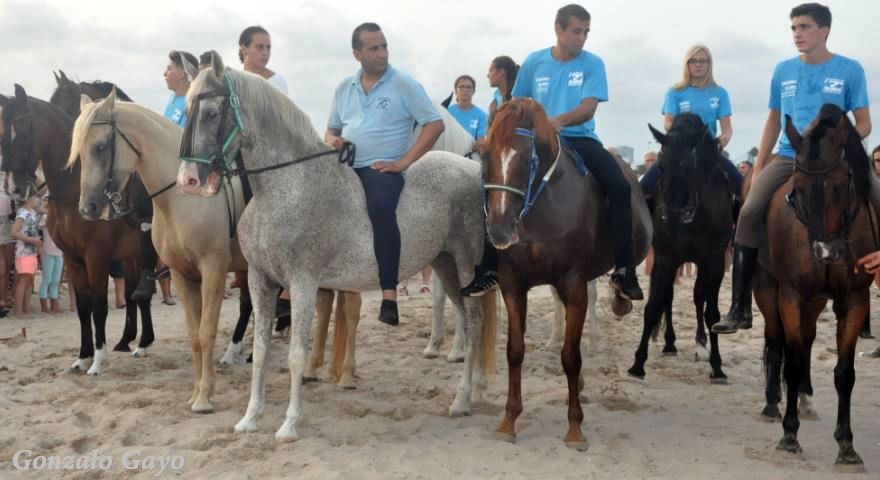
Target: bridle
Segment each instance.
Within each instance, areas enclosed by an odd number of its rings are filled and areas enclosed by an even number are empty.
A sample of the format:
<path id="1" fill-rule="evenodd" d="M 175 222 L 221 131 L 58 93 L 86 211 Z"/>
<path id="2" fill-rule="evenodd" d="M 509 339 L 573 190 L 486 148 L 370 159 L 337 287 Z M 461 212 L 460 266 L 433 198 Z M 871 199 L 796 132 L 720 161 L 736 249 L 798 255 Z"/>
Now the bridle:
<path id="1" fill-rule="evenodd" d="M 662 187 L 663 182 L 658 182 L 660 186 L 657 197 L 658 200 L 656 209 L 663 223 L 669 223 L 670 217 L 676 217 L 680 224 L 689 224 L 693 222 L 700 207 L 700 188 L 694 188 L 689 191 L 687 203 L 683 207 L 672 208 L 667 205 Z M 696 170 L 698 166 L 698 156 L 697 147 L 704 136 L 708 134 L 706 129 L 691 149 L 691 155 L 684 167 Z M 663 159 L 662 150 L 658 156 L 657 162 L 658 168 Z M 718 152 L 720 156 L 720 144 Z"/>
<path id="2" fill-rule="evenodd" d="M 34 182 L 36 176 L 32 173 L 30 173 L 23 169 L 5 168 L 7 164 L 7 157 L 11 157 L 12 149 L 12 144 L 15 140 L 13 137 L 15 130 L 14 124 L 19 121 L 27 118 L 29 122 L 29 130 L 31 138 L 31 142 L 27 151 L 27 155 L 21 163 L 23 165 L 28 165 L 35 164 L 34 159 L 36 148 L 36 139 L 34 134 L 33 117 L 33 112 L 29 111 L 15 117 L 9 121 L 9 132 L 4 132 L 2 143 L 4 170 L 14 174 L 25 175 L 30 178 L 30 184 L 28 188 L 35 188 L 35 192 L 41 189 L 43 185 L 37 188 Z M 25 192 L 25 196 L 28 196 L 29 192 Z M 13 184 L 15 183 L 13 178 Z"/>
<path id="3" fill-rule="evenodd" d="M 518 221 L 523 221 L 530 210 L 533 206 L 538 196 L 545 188 L 556 168 L 562 155 L 562 148 L 560 147 L 556 159 L 541 179 L 540 183 L 535 188 L 534 185 L 537 177 L 539 166 L 539 159 L 537 152 L 535 141 L 536 133 L 532 130 L 524 128 L 516 128 L 515 132 L 517 136 L 523 136 L 530 139 L 530 149 L 528 182 L 525 190 L 503 183 L 482 183 L 484 212 L 488 218 L 488 192 L 493 190 L 510 193 L 524 199 L 523 207 L 518 216 Z M 485 178 L 481 174 L 481 179 Z"/>

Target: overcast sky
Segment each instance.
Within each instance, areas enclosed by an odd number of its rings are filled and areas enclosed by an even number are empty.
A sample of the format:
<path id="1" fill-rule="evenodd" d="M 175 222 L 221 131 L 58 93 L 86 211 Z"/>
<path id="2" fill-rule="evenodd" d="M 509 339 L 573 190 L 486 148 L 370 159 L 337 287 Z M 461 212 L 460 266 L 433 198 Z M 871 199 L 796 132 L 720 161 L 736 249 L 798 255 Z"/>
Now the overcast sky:
<path id="1" fill-rule="evenodd" d="M 98 79 L 116 82 L 135 100 L 161 113 L 169 97 L 162 76 L 170 49 L 182 49 L 196 54 L 215 48 L 229 66 L 240 67 L 236 54 L 238 35 L 244 27 L 259 23 L 272 35 L 273 55 L 268 66 L 286 77 L 292 99 L 309 115 L 316 128 L 323 134 L 334 86 L 359 67 L 351 55 L 350 36 L 354 27 L 365 21 L 380 23 L 388 40 L 391 64 L 415 76 L 437 103 L 449 94 L 455 77 L 466 72 L 478 80 L 475 103 L 485 109 L 492 96 L 485 78 L 491 58 L 505 54 L 520 62 L 532 51 L 554 45 L 554 12 L 565 3 L 505 0 L 438 0 L 243 1 L 152 0 L 148 2 L 33 0 L 0 0 L 1 92 L 12 93 L 14 82 L 23 85 L 31 96 L 48 99 L 55 86 L 52 70 L 62 69 L 72 78 L 88 81 Z M 607 146 L 628 145 L 634 147 L 638 163 L 652 140 L 645 124 L 663 125 L 660 110 L 666 90 L 680 78 L 685 50 L 694 43 L 704 43 L 713 51 L 716 81 L 728 90 L 732 99 L 734 136 L 729 149 L 736 159 L 758 142 L 767 110 L 769 80 L 776 62 L 797 55 L 789 29 L 788 11 L 797 3 L 762 0 L 622 1 L 581 3 L 592 15 L 591 32 L 585 47 L 604 59 L 608 76 L 610 101 L 598 107 L 597 132 Z M 873 0 L 828 0 L 834 18 L 829 49 L 858 60 L 866 70 L 872 106 L 880 99 L 880 2 Z M 880 142 L 880 124 L 868 142 L 871 149 Z"/>

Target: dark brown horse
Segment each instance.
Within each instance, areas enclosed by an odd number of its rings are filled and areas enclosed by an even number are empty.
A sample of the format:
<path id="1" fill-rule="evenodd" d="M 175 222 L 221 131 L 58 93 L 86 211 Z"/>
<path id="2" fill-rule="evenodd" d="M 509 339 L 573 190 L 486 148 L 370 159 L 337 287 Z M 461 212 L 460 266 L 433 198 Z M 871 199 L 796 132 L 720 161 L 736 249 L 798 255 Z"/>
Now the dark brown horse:
<path id="1" fill-rule="evenodd" d="M 861 465 L 863 461 L 854 449 L 850 415 L 851 394 L 855 381 L 854 360 L 856 343 L 869 305 L 869 288 L 873 276 L 855 269 L 857 259 L 878 249 L 875 213 L 869 205 L 870 177 L 870 162 L 857 133 L 844 113 L 834 105 L 824 105 L 817 118 L 801 137 L 788 117 L 785 132 L 796 151 L 795 171 L 791 179 L 775 193 L 768 211 L 767 224 L 768 244 L 758 273 L 754 295 L 765 320 L 766 405 L 762 414 L 770 417 L 779 416 L 780 386 L 780 370 L 784 368 L 784 379 L 787 387 L 785 415 L 783 421 L 784 434 L 776 448 L 794 453 L 802 451 L 797 439 L 799 391 L 812 395 L 809 376 L 811 348 L 816 335 L 816 319 L 829 299 L 833 301 L 833 310 L 837 319 L 837 345 L 838 361 L 834 371 L 834 383 L 838 393 L 838 417 L 834 436 L 840 448 L 836 464 Z"/>
<path id="2" fill-rule="evenodd" d="M 666 312 L 666 344 L 663 354 L 675 354 L 671 312 L 675 280 L 679 266 L 685 262 L 694 262 L 697 266 L 697 277 L 692 294 L 697 316 L 697 330 L 696 341 L 698 348 L 706 349 L 705 325 L 709 328 L 719 321 L 718 296 L 724 273 L 724 255 L 732 233 L 733 217 L 733 200 L 728 187 L 728 181 L 720 168 L 721 157 L 717 143 L 699 116 L 686 112 L 675 118 L 669 132 L 664 134 L 649 126 L 653 135 L 663 148 L 658 161 L 659 179 L 653 215 L 655 263 L 651 275 L 650 295 L 644 311 L 644 328 L 633 366 L 628 371 L 633 377 L 644 378 L 649 339 L 659 331 L 661 315 Z M 711 383 L 726 383 L 726 376 L 722 370 L 717 334 L 710 333 L 711 350 L 709 360 L 712 370 L 710 377 Z"/>
<path id="3" fill-rule="evenodd" d="M 499 283 L 508 312 L 509 325 L 507 351 L 509 370 L 509 384 L 506 414 L 497 430 L 500 437 L 515 440 L 515 421 L 523 409 L 521 394 L 521 369 L 525 351 L 524 339 L 528 290 L 535 286 L 549 284 L 555 287 L 565 307 L 565 332 L 561 357 L 568 384 L 568 412 L 569 428 L 564 440 L 569 447 L 586 450 L 587 442 L 581 431 L 583 413 L 580 405 L 578 380 L 581 368 L 580 342 L 588 301 L 587 283 L 611 269 L 613 265 L 612 242 L 605 204 L 605 196 L 593 176 L 588 174 L 576 153 L 560 146 L 559 140 L 542 107 L 534 101 L 517 99 L 504 104 L 497 112 L 490 132 L 484 174 L 484 182 L 489 239 L 500 251 Z M 638 263 L 646 256 L 651 237 L 651 220 L 635 176 L 623 162 L 618 160 L 632 187 L 634 257 Z"/>
<path id="4" fill-rule="evenodd" d="M 76 295 L 77 310 L 81 327 L 81 350 L 72 368 L 81 370 L 86 368 L 89 358 L 95 358 L 87 373 L 95 375 L 102 373 L 107 359 L 105 326 L 108 312 L 107 297 L 110 260 L 124 261 L 126 274 L 126 319 L 122 337 L 113 350 L 130 351 L 129 343 L 137 339 L 137 308 L 141 310 L 143 332 L 134 356 L 142 356 L 154 339 L 154 335 L 148 301 L 135 302 L 129 298 L 139 277 L 140 267 L 139 222 L 122 219 L 112 222 L 86 222 L 78 212 L 80 169 L 78 164 L 69 170 L 65 168 L 70 151 L 73 119 L 57 106 L 28 96 L 22 86 L 16 85 L 14 98 L 0 97 L 0 126 L 3 142 L 3 170 L 12 173 L 13 185 L 11 196 L 25 198 L 33 188 L 36 168 L 41 164 L 50 193 L 48 229 L 64 254 Z M 140 192 L 131 191 L 126 195 L 132 199 L 145 198 L 142 183 Z M 92 330 L 94 320 L 94 341 Z"/>

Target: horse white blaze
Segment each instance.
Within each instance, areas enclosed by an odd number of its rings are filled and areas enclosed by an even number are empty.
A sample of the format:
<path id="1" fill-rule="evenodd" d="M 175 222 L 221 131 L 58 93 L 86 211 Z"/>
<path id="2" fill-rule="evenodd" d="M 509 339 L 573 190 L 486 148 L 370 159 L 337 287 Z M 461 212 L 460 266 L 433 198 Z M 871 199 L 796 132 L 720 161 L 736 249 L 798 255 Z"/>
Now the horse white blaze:
<path id="1" fill-rule="evenodd" d="M 502 152 L 501 161 L 502 183 L 509 186 L 510 172 L 510 165 L 513 159 L 517 154 L 516 150 L 512 148 L 508 148 Z M 503 215 L 507 207 L 507 200 L 511 194 L 511 193 L 505 191 L 501 191 L 501 199 L 499 209 L 499 213 Z"/>

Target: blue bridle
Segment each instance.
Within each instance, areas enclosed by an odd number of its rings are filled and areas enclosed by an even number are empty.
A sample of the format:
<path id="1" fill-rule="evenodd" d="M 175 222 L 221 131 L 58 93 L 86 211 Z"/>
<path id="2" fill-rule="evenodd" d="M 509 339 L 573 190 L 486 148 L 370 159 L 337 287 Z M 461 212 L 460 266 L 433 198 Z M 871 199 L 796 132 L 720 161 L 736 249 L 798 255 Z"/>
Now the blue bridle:
<path id="1" fill-rule="evenodd" d="M 521 222 L 534 204 L 538 196 L 546 186 L 555 169 L 559 159 L 559 155 L 546 173 L 542 178 L 540 183 L 533 189 L 534 184 L 538 173 L 539 161 L 535 144 L 535 131 L 523 128 L 516 128 L 515 133 L 519 136 L 524 136 L 530 138 L 531 148 L 531 153 L 529 161 L 529 178 L 525 191 L 506 184 L 500 183 L 482 183 L 484 210 L 488 218 L 488 190 L 496 190 L 511 193 L 524 199 L 524 204 L 518 218 Z M 561 144 L 560 146 L 560 156 L 561 154 Z"/>

